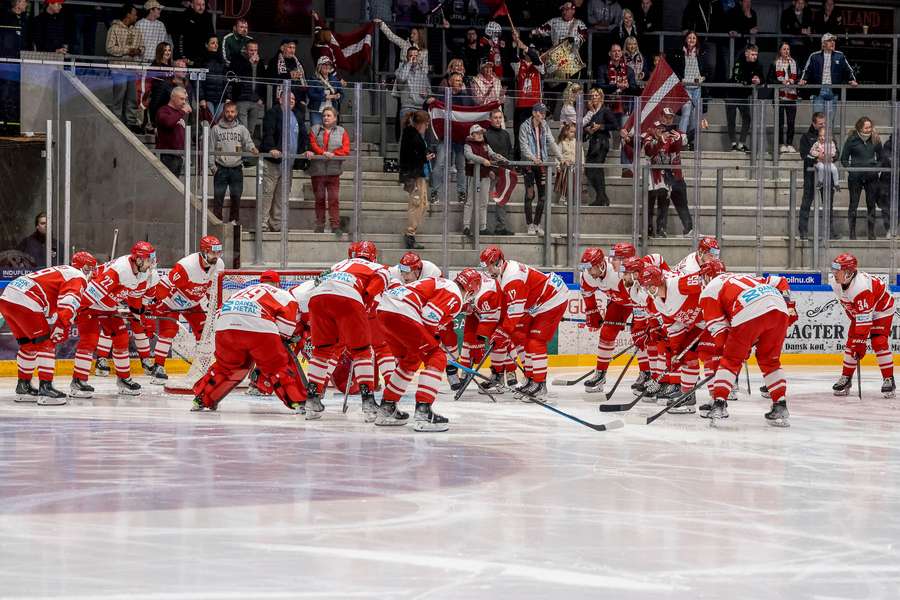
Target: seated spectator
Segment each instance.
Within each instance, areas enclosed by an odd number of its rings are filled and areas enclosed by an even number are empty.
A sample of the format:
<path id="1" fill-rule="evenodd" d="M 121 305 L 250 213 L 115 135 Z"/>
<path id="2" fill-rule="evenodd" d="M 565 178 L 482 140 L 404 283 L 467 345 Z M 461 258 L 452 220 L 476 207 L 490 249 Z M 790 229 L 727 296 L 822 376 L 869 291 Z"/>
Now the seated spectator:
<path id="1" fill-rule="evenodd" d="M 545 184 L 546 164 L 552 160 L 559 161 L 562 157 L 558 146 L 553 138 L 546 120 L 548 110 L 545 104 L 540 103 L 532 106 L 532 116 L 522 124 L 519 134 L 519 144 L 522 160 L 533 162 L 533 166 L 524 167 L 525 193 L 525 213 L 528 235 L 544 235 L 542 220 L 546 198 Z M 537 205 L 533 213 L 532 206 L 536 195 L 538 199 Z"/>
<path id="2" fill-rule="evenodd" d="M 635 22 L 634 16 L 631 10 L 626 8 L 622 12 L 622 22 L 612 31 L 612 42 L 620 44 L 624 47 L 626 39 L 630 37 L 638 38 L 639 31 Z"/>
<path id="3" fill-rule="evenodd" d="M 482 105 L 494 102 L 503 102 L 505 99 L 505 92 L 501 84 L 501 80 L 495 76 L 494 67 L 491 62 L 486 60 L 481 64 L 479 74 L 471 80 L 471 89 L 473 98 L 476 105 Z"/>
<path id="4" fill-rule="evenodd" d="M 174 153 L 164 153 L 160 155 L 160 160 L 176 177 L 180 177 L 184 162 L 185 138 L 185 132 L 187 116 L 193 111 L 187 101 L 187 92 L 184 88 L 179 86 L 171 90 L 168 103 L 159 108 L 156 114 L 156 138 L 155 149 L 160 150 L 170 150 Z"/>
<path id="5" fill-rule="evenodd" d="M 210 139 L 209 165 L 214 178 L 214 190 L 213 213 L 219 219 L 224 221 L 223 214 L 224 199 L 226 190 L 230 192 L 230 202 L 229 221 L 233 224 L 240 224 L 240 205 L 243 188 L 243 160 L 241 156 L 222 155 L 226 154 L 247 153 L 258 154 L 258 151 L 247 128 L 239 122 L 237 104 L 228 100 L 224 105 L 222 119 L 211 128 Z"/>
<path id="6" fill-rule="evenodd" d="M 428 179 L 431 161 L 435 159 L 435 154 L 429 151 L 424 135 L 430 126 L 430 118 L 427 112 L 419 110 L 406 113 L 402 124 L 403 128 L 400 142 L 399 165 L 399 178 L 408 196 L 407 227 L 404 239 L 406 249 L 423 249 L 424 247 L 416 241 L 415 236 L 419 227 L 423 221 L 428 203 Z M 414 60 L 413 56 L 408 60 Z"/>
<path id="7" fill-rule="evenodd" d="M 239 121 L 247 127 L 256 142 L 261 136 L 255 132 L 261 121 L 264 110 L 265 89 L 263 81 L 265 77 L 264 67 L 260 59 L 258 42 L 251 40 L 245 45 L 242 53 L 233 57 L 231 61 L 230 68 L 238 78 L 233 90 L 232 95 L 237 103 Z"/>
<path id="8" fill-rule="evenodd" d="M 647 79 L 649 79 L 650 73 L 650 61 L 646 60 L 639 47 L 638 42 L 638 38 L 629 35 L 624 41 L 624 56 L 626 63 L 634 72 L 638 87 L 643 88 Z"/>
<path id="9" fill-rule="evenodd" d="M 796 85 L 799 78 L 797 64 L 791 56 L 791 44 L 784 40 L 779 47 L 779 53 L 769 70 L 768 81 L 779 85 L 778 91 L 779 99 L 778 131 L 779 153 L 797 153 L 793 145 L 798 96 Z"/>
<path id="10" fill-rule="evenodd" d="M 610 109 L 604 105 L 604 93 L 600 88 L 595 88 L 590 91 L 587 109 L 582 124 L 584 131 L 584 135 L 588 143 L 586 162 L 590 164 L 605 163 L 608 154 L 610 142 L 610 134 L 620 127 L 618 120 Z M 609 206 L 610 202 L 605 187 L 605 168 L 599 167 L 586 168 L 586 178 L 596 194 L 590 206 Z"/>
<path id="11" fill-rule="evenodd" d="M 74 35 L 73 24 L 66 14 L 63 14 L 63 0 L 44 0 L 44 11 L 34 18 L 31 27 L 31 39 L 34 50 L 41 52 L 53 52 L 66 55 L 73 44 Z"/>
<path id="12" fill-rule="evenodd" d="M 316 234 L 324 232 L 327 203 L 331 232 L 336 235 L 344 234 L 341 224 L 339 207 L 340 175 L 343 170 L 344 160 L 338 157 L 350 156 L 350 141 L 348 132 L 338 124 L 338 112 L 332 107 L 326 107 L 321 114 L 323 123 L 314 125 L 310 128 L 310 149 L 315 156 L 324 158 L 312 160 L 308 170 L 312 183 L 315 199 Z"/>
<path id="13" fill-rule="evenodd" d="M 254 39 L 248 35 L 249 29 L 249 24 L 246 18 L 238 18 L 233 25 L 232 31 L 225 35 L 222 41 L 222 58 L 226 66 L 231 67 L 231 64 L 236 57 L 245 56 L 245 46 Z"/>
<path id="14" fill-rule="evenodd" d="M 172 41 L 165 25 L 160 19 L 163 8 L 161 4 L 156 0 L 148 0 L 145 4 L 146 15 L 136 23 L 136 27 L 141 33 L 144 45 L 144 53 L 142 58 L 146 63 L 155 60 L 156 56 L 156 50 L 161 43 L 167 43 L 171 46 Z"/>
<path id="15" fill-rule="evenodd" d="M 199 62 L 200 68 L 206 68 L 208 71 L 205 78 L 200 83 L 200 98 L 201 120 L 208 120 L 211 124 L 218 118 L 223 102 L 231 97 L 231 82 L 227 82 L 225 78 L 226 67 L 219 49 L 219 44 L 217 36 L 211 36 L 208 40 L 206 46 L 206 56 Z"/>
<path id="16" fill-rule="evenodd" d="M 308 96 L 310 125 L 323 125 L 322 113 L 326 108 L 333 108 L 336 114 L 340 114 L 341 101 L 343 92 L 342 82 L 337 76 L 334 70 L 334 65 L 328 57 L 323 55 L 319 57 L 315 74 L 309 81 Z"/>
<path id="17" fill-rule="evenodd" d="M 570 185 L 573 180 L 574 168 L 579 152 L 581 152 L 581 160 L 584 165 L 584 157 L 583 150 L 578 147 L 576 136 L 576 124 L 573 120 L 562 124 L 560 128 L 557 140 L 561 155 L 561 163 L 558 176 L 555 182 L 555 191 L 560 203 L 565 204 L 568 199 Z M 580 195 L 576 190 L 576 196 Z"/>
<path id="18" fill-rule="evenodd" d="M 178 25 L 174 29 L 173 36 L 176 58 L 186 58 L 188 66 L 195 66 L 204 60 L 207 51 L 206 46 L 209 38 L 216 35 L 212 14 L 206 10 L 206 0 L 190 0 L 190 5 L 181 15 Z"/>
<path id="19" fill-rule="evenodd" d="M 828 33 L 836 35 L 844 34 L 847 30 L 843 20 L 842 11 L 835 8 L 835 0 L 824 0 L 821 8 L 816 14 L 814 18 L 813 29 L 814 33 L 823 35 Z"/>
<path id="20" fill-rule="evenodd" d="M 307 91 L 308 87 L 304 69 L 296 55 L 296 40 L 286 38 L 281 41 L 279 50 L 267 65 L 267 76 L 272 79 L 291 80 L 291 90 L 298 105 L 306 106 Z M 281 93 L 276 91 L 276 95 Z"/>
<path id="21" fill-rule="evenodd" d="M 114 20 L 107 34 L 106 48 L 108 56 L 115 58 L 117 63 L 133 63 L 140 62 L 144 52 L 143 39 L 140 32 L 135 26 L 137 19 L 137 10 L 132 4 L 124 4 L 120 13 L 120 19 Z M 125 123 L 132 131 L 141 132 L 138 119 L 137 108 L 137 90 L 134 78 L 126 70 L 111 68 L 112 80 L 111 100 L 107 106 L 114 115 Z"/>
<path id="22" fill-rule="evenodd" d="M 832 129 L 839 95 L 835 93 L 831 85 L 848 84 L 852 86 L 858 85 L 854 71 L 843 53 L 835 50 L 836 36 L 827 32 L 821 39 L 821 50 L 810 55 L 803 69 L 798 85 L 803 86 L 808 83 L 822 86 L 813 97 L 813 111 L 818 112 L 824 112 L 829 120 Z"/>
<path id="23" fill-rule="evenodd" d="M 609 49 L 609 62 L 599 67 L 597 74 L 597 86 L 604 90 L 606 97 L 611 97 L 610 107 L 616 115 L 620 124 L 624 123 L 624 116 L 630 112 L 632 104 L 632 97 L 638 95 L 639 91 L 634 71 L 627 65 L 621 46 L 614 44 Z"/>
<path id="24" fill-rule="evenodd" d="M 560 113 L 560 122 L 562 126 L 568 123 L 575 123 L 577 119 L 576 103 L 578 98 L 584 90 L 580 84 L 572 82 L 568 84 L 563 94 L 562 107 Z"/>
<path id="25" fill-rule="evenodd" d="M 493 152 L 502 157 L 502 161 L 508 161 L 513 159 L 514 146 L 509 134 L 505 129 L 505 117 L 503 111 L 498 108 L 491 112 L 491 122 L 485 133 L 485 141 Z M 496 197 L 498 192 L 498 183 L 507 181 L 507 178 L 500 178 L 498 172 L 498 177 L 494 178 L 492 183 L 494 190 L 491 198 L 495 201 L 490 203 L 494 210 L 490 213 L 494 215 L 494 224 L 493 228 L 486 223 L 486 227 L 489 231 L 493 230 L 493 235 L 511 235 L 508 225 L 506 206 L 500 203 L 500 199 Z"/>
<path id="26" fill-rule="evenodd" d="M 711 75 L 711 69 L 704 47 L 699 43 L 699 39 L 696 33 L 689 30 L 685 35 L 681 51 L 673 53 L 670 65 L 673 71 L 681 80 L 688 94 L 689 100 L 682 106 L 679 126 L 679 130 L 688 134 L 690 148 L 693 149 L 693 140 L 697 125 L 698 118 L 702 111 L 703 89 L 700 85 Z"/>
<path id="27" fill-rule="evenodd" d="M 840 159 L 844 168 L 849 170 L 848 181 L 849 197 L 848 220 L 850 240 L 856 240 L 856 214 L 861 194 L 864 190 L 866 195 L 867 227 L 868 240 L 876 240 L 875 231 L 877 196 L 877 183 L 878 173 L 873 171 L 854 171 L 853 168 L 879 167 L 882 152 L 881 141 L 871 119 L 864 116 L 857 120 L 853 130 L 845 141 Z"/>
<path id="28" fill-rule="evenodd" d="M 407 115 L 421 110 L 431 93 L 430 82 L 428 75 L 428 67 L 418 61 L 418 54 L 420 50 L 414 46 L 410 46 L 407 50 L 407 55 L 401 63 L 395 74 L 395 94 L 399 96 L 399 113 L 400 123 L 405 122 Z"/>
<path id="29" fill-rule="evenodd" d="M 263 140 L 260 150 L 271 155 L 264 157 L 263 191 L 262 204 L 258 209 L 267 217 L 262 229 L 269 231 L 276 232 L 281 231 L 283 219 L 288 215 L 283 215 L 282 206 L 282 186 L 286 186 L 289 195 L 295 164 L 303 157 L 309 159 L 313 153 L 308 150 L 310 139 L 305 127 L 305 118 L 303 106 L 297 102 L 295 94 L 291 92 L 289 96 L 290 107 L 289 122 L 285 126 L 282 105 L 283 94 L 276 95 L 276 103 L 266 112 L 263 123 Z M 283 181 L 281 163 L 283 159 L 282 150 L 282 134 L 284 126 L 288 127 L 288 143 L 287 152 L 292 158 L 286 174 L 288 179 Z"/>
<path id="30" fill-rule="evenodd" d="M 815 167 L 816 175 L 816 188 L 821 189 L 824 187 L 826 178 L 826 170 L 830 172 L 829 184 L 834 191 L 840 190 L 839 181 L 839 174 L 835 161 L 837 157 L 837 150 L 836 145 L 832 140 L 826 141 L 826 136 L 825 127 L 819 128 L 817 141 L 813 145 L 810 150 L 809 156 L 816 161 Z"/>
<path id="31" fill-rule="evenodd" d="M 45 212 L 39 212 L 35 219 L 35 230 L 21 241 L 18 246 L 19 251 L 29 256 L 34 262 L 34 269 L 39 270 L 47 267 L 46 253 L 48 220 Z M 51 252 L 51 259 L 53 264 L 57 263 L 56 259 L 57 255 L 57 245 L 54 240 Z"/>
<path id="32" fill-rule="evenodd" d="M 732 151 L 738 151 L 749 152 L 746 142 L 751 123 L 750 99 L 752 87 L 761 84 L 763 77 L 762 68 L 758 61 L 758 48 L 754 45 L 748 45 L 745 49 L 743 54 L 735 62 L 730 82 L 740 84 L 740 87 L 727 88 L 729 100 L 726 101 L 726 115 L 728 131 Z M 740 138 L 736 134 L 736 116 L 738 111 L 741 116 L 741 123 Z"/>
<path id="33" fill-rule="evenodd" d="M 490 232 L 487 228 L 487 211 L 491 181 L 492 165 L 502 160 L 502 156 L 492 151 L 484 138 L 484 129 L 478 124 L 473 124 L 470 129 L 464 145 L 464 154 L 466 159 L 465 172 L 468 183 L 468 191 L 463 209 L 463 236 L 470 236 L 474 228 L 479 225 L 479 235 L 486 235 Z M 478 215 L 479 219 L 476 225 L 475 218 L 475 204 L 477 204 Z M 475 164 L 479 165 L 477 178 Z"/>

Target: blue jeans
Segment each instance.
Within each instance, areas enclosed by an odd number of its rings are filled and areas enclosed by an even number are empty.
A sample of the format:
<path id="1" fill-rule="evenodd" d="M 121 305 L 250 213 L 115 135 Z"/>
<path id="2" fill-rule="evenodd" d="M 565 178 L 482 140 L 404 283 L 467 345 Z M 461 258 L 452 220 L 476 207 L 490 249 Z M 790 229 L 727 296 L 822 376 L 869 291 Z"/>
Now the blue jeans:
<path id="1" fill-rule="evenodd" d="M 829 120 L 830 129 L 834 129 L 834 123 L 835 115 L 837 111 L 838 99 L 831 88 L 827 87 L 822 87 L 818 95 L 813 96 L 812 101 L 813 111 L 826 113 L 826 116 Z"/>
<path id="2" fill-rule="evenodd" d="M 457 170 L 456 181 L 457 195 L 465 194 L 466 190 L 464 144 L 451 143 L 451 165 L 455 165 Z M 432 174 L 432 186 L 438 198 L 442 198 L 445 166 L 445 157 L 443 140 L 437 146 L 436 159 L 434 162 L 434 170 Z"/>
<path id="3" fill-rule="evenodd" d="M 686 134 L 692 138 L 697 126 L 698 116 L 702 111 L 700 103 L 701 101 L 701 88 L 697 87 L 685 87 L 690 99 L 682 105 L 680 119 L 678 129 Z"/>
<path id="4" fill-rule="evenodd" d="M 323 125 L 323 117 L 321 112 L 315 111 L 310 111 L 309 114 L 310 127 L 317 125 Z"/>

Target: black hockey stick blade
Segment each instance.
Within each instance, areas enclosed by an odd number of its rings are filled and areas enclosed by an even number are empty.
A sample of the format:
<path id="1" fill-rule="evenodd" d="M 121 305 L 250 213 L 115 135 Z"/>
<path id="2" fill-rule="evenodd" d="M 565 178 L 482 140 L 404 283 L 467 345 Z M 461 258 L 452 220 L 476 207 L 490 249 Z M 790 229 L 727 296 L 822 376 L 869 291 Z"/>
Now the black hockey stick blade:
<path id="1" fill-rule="evenodd" d="M 673 403 L 667 406 L 662 410 L 646 418 L 646 424 L 649 425 L 663 415 L 673 409 L 681 406 L 687 399 L 693 393 L 698 389 L 714 378 L 715 374 L 711 374 L 699 382 L 691 389 L 686 392 L 683 392 L 675 398 Z"/>
<path id="2" fill-rule="evenodd" d="M 624 422 L 618 419 L 604 424 L 594 424 L 581 419 L 556 408 L 540 400 L 540 399 L 528 396 L 527 398 L 534 403 L 540 405 L 549 410 L 560 415 L 592 429 L 596 431 L 605 431 L 622 428 L 624 427 Z"/>
<path id="3" fill-rule="evenodd" d="M 627 403 L 611 404 L 600 404 L 599 407 L 600 412 L 623 412 L 628 411 L 634 407 L 645 395 L 647 393 L 643 392 L 632 401 Z"/>
<path id="4" fill-rule="evenodd" d="M 611 390 L 606 394 L 606 399 L 607 401 L 611 399 L 623 378 L 625 374 L 629 368 L 637 354 L 637 349 L 635 349 L 625 366 L 619 375 Z"/>
<path id="5" fill-rule="evenodd" d="M 346 414 L 348 410 L 348 402 L 349 392 L 354 372 L 354 363 L 355 362 L 351 361 L 350 370 L 350 375 L 345 386 L 342 409 L 342 414 Z"/>

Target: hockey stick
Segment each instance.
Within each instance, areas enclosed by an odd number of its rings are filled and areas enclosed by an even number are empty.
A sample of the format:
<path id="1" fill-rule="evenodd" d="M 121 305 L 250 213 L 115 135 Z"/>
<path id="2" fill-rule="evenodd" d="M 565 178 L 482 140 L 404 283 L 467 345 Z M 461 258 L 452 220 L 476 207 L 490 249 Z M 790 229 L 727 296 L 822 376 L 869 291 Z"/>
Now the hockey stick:
<path id="1" fill-rule="evenodd" d="M 624 421 L 617 419 L 605 424 L 596 424 L 590 423 L 554 407 L 544 402 L 537 398 L 525 396 L 528 400 L 562 416 L 567 418 L 596 431 L 607 431 L 624 427 Z"/>
<path id="2" fill-rule="evenodd" d="M 858 397 L 860 401 L 862 400 L 861 383 L 861 360 L 858 360 L 856 368 L 857 379 L 858 389 Z"/>
<path id="3" fill-rule="evenodd" d="M 342 409 L 342 414 L 346 414 L 348 410 L 348 400 L 354 369 L 355 362 L 351 361 L 350 370 L 350 376 L 345 386 Z"/>
<path id="4" fill-rule="evenodd" d="M 554 379 L 550 384 L 557 386 L 572 386 L 577 384 L 591 375 L 595 372 L 595 368 L 574 380 L 570 380 Z M 610 361 L 614 360 L 628 352 L 634 348 L 635 344 L 632 344 L 613 356 Z"/>
<path id="5" fill-rule="evenodd" d="M 298 372 L 301 382 L 305 390 L 308 386 L 308 381 L 296 355 L 294 353 L 292 349 L 288 340 L 282 337 L 282 342 L 287 352 L 291 358 Z"/>
<path id="6" fill-rule="evenodd" d="M 639 349 L 635 348 L 630 357 L 628 361 L 618 377 L 612 388 L 606 395 L 606 399 L 607 401 L 611 399 L 620 383 L 633 361 Z"/>
<path id="7" fill-rule="evenodd" d="M 752 390 L 750 382 L 749 365 L 747 361 L 744 361 L 744 366 L 746 377 L 748 392 L 748 396 L 752 396 Z"/>
<path id="8" fill-rule="evenodd" d="M 675 408 L 679 407 L 686 402 L 689 397 L 698 389 L 713 379 L 716 374 L 711 374 L 699 382 L 692 388 L 686 392 L 683 392 L 675 398 L 673 403 L 668 405 L 662 410 L 649 417 L 646 418 L 646 424 L 649 425 L 664 414 Z"/>
<path id="9" fill-rule="evenodd" d="M 493 380 L 472 369 L 461 364 L 456 361 L 451 359 L 447 362 L 451 365 L 461 370 L 466 373 L 478 378 L 482 379 L 489 383 L 493 383 Z M 481 389 L 484 393 L 490 397 L 493 402 L 497 402 L 493 395 L 482 387 Z"/>
<path id="10" fill-rule="evenodd" d="M 454 401 L 457 401 L 461 396 L 474 378 L 474 375 L 467 373 L 464 381 L 460 388 L 456 393 L 454 397 Z M 489 342 L 484 351 L 484 354 L 480 363 L 474 370 L 476 372 L 480 370 L 488 358 L 494 346 L 494 342 Z"/>
<path id="11" fill-rule="evenodd" d="M 626 327 L 631 325 L 631 322 L 601 321 L 600 327 L 606 324 L 616 327 Z M 580 319 L 572 317 L 565 317 L 560 321 L 565 322 L 569 322 L 578 324 L 582 324 L 587 323 L 587 319 Z"/>

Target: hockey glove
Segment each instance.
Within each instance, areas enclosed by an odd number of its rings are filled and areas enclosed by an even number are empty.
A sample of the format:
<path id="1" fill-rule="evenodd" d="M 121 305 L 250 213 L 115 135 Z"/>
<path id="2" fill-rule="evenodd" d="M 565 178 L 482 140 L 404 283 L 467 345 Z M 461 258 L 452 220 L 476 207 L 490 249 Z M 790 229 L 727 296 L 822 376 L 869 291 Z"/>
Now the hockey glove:
<path id="1" fill-rule="evenodd" d="M 850 338 L 848 342 L 847 346 L 851 353 L 857 361 L 862 360 L 866 353 L 866 340 L 863 338 Z"/>
<path id="2" fill-rule="evenodd" d="M 603 320 L 601 313 L 598 309 L 595 309 L 586 311 L 586 324 L 589 329 L 598 329 L 602 326 Z"/>
<path id="3" fill-rule="evenodd" d="M 68 338 L 69 330 L 68 326 L 57 324 L 51 333 L 50 337 L 50 341 L 55 344 L 59 344 Z"/>

